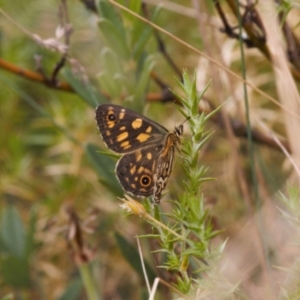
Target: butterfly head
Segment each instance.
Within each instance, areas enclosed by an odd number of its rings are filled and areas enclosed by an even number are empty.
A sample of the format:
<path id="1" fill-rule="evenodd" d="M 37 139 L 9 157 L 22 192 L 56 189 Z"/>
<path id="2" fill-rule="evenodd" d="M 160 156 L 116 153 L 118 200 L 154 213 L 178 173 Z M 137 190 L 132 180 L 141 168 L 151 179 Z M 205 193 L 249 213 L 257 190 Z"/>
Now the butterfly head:
<path id="1" fill-rule="evenodd" d="M 187 117 L 180 125 L 175 127 L 174 132 L 178 138 L 183 134 L 183 130 L 184 126 L 183 125 L 186 121 L 190 119 L 190 117 Z"/>
<path id="2" fill-rule="evenodd" d="M 179 124 L 181 125 L 175 127 L 174 132 L 178 138 L 183 134 L 183 127 L 184 129 L 183 124 Z"/>

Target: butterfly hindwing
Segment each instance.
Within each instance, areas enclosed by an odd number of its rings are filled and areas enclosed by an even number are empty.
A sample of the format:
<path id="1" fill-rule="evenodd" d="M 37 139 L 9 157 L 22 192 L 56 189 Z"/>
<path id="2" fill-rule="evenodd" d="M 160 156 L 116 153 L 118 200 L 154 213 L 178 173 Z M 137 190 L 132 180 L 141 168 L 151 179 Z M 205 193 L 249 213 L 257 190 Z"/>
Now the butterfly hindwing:
<path id="1" fill-rule="evenodd" d="M 117 164 L 116 169 L 116 174 L 119 180 L 125 191 L 136 196 L 140 197 L 144 197 L 153 195 L 155 183 L 154 179 L 154 175 L 156 170 L 158 158 L 163 147 L 163 143 L 158 145 L 154 145 L 125 155 L 121 157 Z"/>

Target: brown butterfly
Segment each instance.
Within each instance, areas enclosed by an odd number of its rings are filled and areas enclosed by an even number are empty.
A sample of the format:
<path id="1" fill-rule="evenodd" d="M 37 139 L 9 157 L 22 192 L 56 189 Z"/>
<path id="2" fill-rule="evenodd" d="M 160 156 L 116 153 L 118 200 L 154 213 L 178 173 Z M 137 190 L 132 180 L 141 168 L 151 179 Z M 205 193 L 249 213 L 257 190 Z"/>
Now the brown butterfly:
<path id="1" fill-rule="evenodd" d="M 104 104 L 96 107 L 96 119 L 100 133 L 107 147 L 113 151 L 122 155 L 116 166 L 116 175 L 123 188 L 126 192 L 135 196 L 142 197 L 153 196 L 154 203 L 159 204 L 164 190 L 169 179 L 173 164 L 175 151 L 180 146 L 180 137 L 183 132 L 183 124 L 176 127 L 173 132 L 169 132 L 166 128 L 146 117 L 124 107 L 111 104 Z"/>

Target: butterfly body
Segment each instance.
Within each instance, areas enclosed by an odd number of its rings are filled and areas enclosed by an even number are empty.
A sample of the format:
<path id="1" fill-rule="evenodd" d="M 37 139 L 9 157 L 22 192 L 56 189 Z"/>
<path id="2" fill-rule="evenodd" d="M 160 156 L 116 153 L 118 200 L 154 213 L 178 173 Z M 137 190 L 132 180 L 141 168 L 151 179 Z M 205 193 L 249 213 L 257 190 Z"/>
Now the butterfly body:
<path id="1" fill-rule="evenodd" d="M 166 128 L 146 117 L 126 108 L 111 104 L 104 104 L 96 107 L 96 118 L 100 133 L 104 141 L 108 148 L 115 152 L 123 155 L 119 160 L 116 166 L 116 174 L 118 179 L 125 191 L 135 196 L 142 197 L 153 196 L 154 203 L 159 203 L 171 173 L 176 149 L 178 149 L 180 142 L 180 137 L 183 132 L 183 125 L 176 127 L 173 132 L 169 132 Z"/>

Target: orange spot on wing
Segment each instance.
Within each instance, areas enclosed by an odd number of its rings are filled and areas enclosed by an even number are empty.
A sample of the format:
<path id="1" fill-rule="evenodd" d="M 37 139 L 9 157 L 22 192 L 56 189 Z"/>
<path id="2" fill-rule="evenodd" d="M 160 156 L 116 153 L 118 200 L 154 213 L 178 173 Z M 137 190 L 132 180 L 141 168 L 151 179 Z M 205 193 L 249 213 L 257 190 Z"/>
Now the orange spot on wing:
<path id="1" fill-rule="evenodd" d="M 123 140 L 125 140 L 128 136 L 128 132 L 125 132 L 121 133 L 121 134 L 117 136 L 117 141 L 120 142 Z"/>
<path id="2" fill-rule="evenodd" d="M 113 121 L 109 121 L 108 120 L 107 125 L 109 128 L 113 128 L 115 124 L 115 122 Z"/>
<path id="3" fill-rule="evenodd" d="M 123 144 L 122 142 L 120 146 L 124 149 L 126 150 L 127 149 L 131 147 L 130 143 L 128 142 L 130 141 L 124 141 Z"/>
<path id="4" fill-rule="evenodd" d="M 143 142 L 147 141 L 150 137 L 150 135 L 148 134 L 142 133 L 140 134 L 135 138 L 141 142 Z"/>
<path id="5" fill-rule="evenodd" d="M 140 159 L 142 158 L 142 156 L 141 152 L 137 152 L 136 155 L 136 160 L 137 162 L 141 160 Z"/>
<path id="6" fill-rule="evenodd" d="M 122 109 L 120 113 L 119 114 L 119 118 L 120 120 L 124 118 L 125 114 L 125 109 Z"/>
<path id="7" fill-rule="evenodd" d="M 136 171 L 136 166 L 134 166 L 130 169 L 130 173 L 133 175 Z"/>
<path id="8" fill-rule="evenodd" d="M 136 119 L 131 123 L 133 124 L 131 124 L 134 129 L 137 129 L 141 127 L 143 122 L 142 119 L 138 118 Z"/>
<path id="9" fill-rule="evenodd" d="M 140 166 L 142 167 L 139 167 L 138 172 L 137 170 L 138 174 L 139 174 L 143 172 L 144 171 L 144 167 Z"/>

